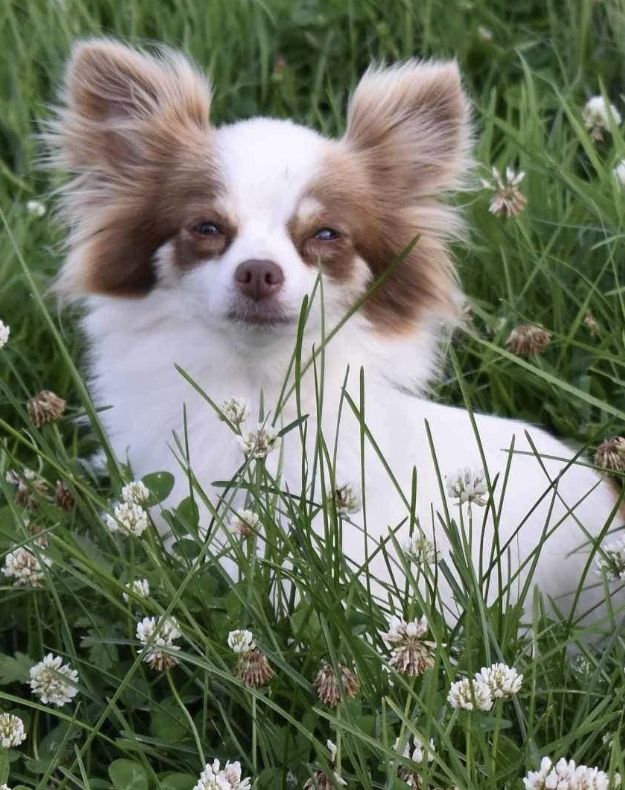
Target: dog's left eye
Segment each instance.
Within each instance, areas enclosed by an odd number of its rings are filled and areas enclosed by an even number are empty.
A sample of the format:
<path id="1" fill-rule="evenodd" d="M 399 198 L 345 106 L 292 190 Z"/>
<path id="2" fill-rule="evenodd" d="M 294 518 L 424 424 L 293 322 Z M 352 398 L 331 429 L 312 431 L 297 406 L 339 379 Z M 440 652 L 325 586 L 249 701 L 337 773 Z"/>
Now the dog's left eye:
<path id="1" fill-rule="evenodd" d="M 217 224 L 211 221 L 202 221 L 193 226 L 193 231 L 203 236 L 209 236 L 220 235 L 222 231 Z"/>
<path id="2" fill-rule="evenodd" d="M 338 239 L 340 235 L 338 231 L 332 228 L 328 227 L 323 227 L 314 234 L 314 238 L 318 240 L 325 241 L 332 241 Z"/>

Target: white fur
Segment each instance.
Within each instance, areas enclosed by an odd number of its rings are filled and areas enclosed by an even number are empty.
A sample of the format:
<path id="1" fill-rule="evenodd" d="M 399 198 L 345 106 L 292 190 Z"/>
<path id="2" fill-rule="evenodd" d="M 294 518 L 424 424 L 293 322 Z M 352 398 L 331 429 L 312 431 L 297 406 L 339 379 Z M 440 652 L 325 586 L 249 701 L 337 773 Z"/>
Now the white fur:
<path id="1" fill-rule="evenodd" d="M 131 462 L 135 475 L 166 469 L 175 473 L 178 481 L 169 502 L 175 503 L 187 494 L 188 483 L 176 457 L 174 432 L 182 436 L 184 404 L 187 410 L 191 462 L 197 478 L 209 490 L 211 481 L 230 479 L 242 461 L 241 451 L 230 430 L 174 368 L 179 364 L 218 403 L 232 395 L 245 397 L 257 413 L 261 390 L 267 410 L 274 410 L 294 345 L 297 318 L 303 297 L 314 288 L 318 272 L 303 263 L 289 238 L 286 223 L 299 207 L 300 197 L 317 170 L 328 143 L 316 133 L 285 122 L 257 119 L 218 129 L 217 146 L 220 167 L 228 187 L 227 208 L 236 219 L 239 234 L 223 257 L 182 273 L 173 268 L 167 244 L 158 253 L 159 285 L 146 297 L 134 300 L 92 295 L 88 300 L 84 326 L 89 338 L 92 389 L 98 406 L 107 407 L 101 416 L 117 454 Z M 329 342 L 325 357 L 324 427 L 332 441 L 342 384 L 349 367 L 348 389 L 358 403 L 360 367 L 366 372 L 366 422 L 408 498 L 413 466 L 418 476 L 418 513 L 421 524 L 450 565 L 449 544 L 434 514 L 445 509 L 425 427 L 430 427 L 440 470 L 444 476 L 466 466 L 482 468 L 480 450 L 466 411 L 439 405 L 405 391 L 422 392 L 436 365 L 438 338 L 445 331 L 437 315 L 425 316 L 416 334 L 401 340 L 380 338 L 362 315 L 357 315 Z M 499 501 L 511 441 L 516 440 L 498 538 L 502 543 L 523 524 L 507 555 L 514 567 L 534 550 L 548 524 L 555 526 L 571 507 L 574 511 L 544 544 L 535 576 L 537 585 L 566 609 L 566 595 L 576 588 L 590 549 L 585 531 L 598 536 L 615 505 L 614 495 L 592 470 L 579 463 L 562 472 L 574 451 L 530 424 L 478 415 L 477 424 L 491 479 L 498 479 L 494 498 Z M 282 307 L 294 323 L 273 327 L 245 326 L 226 318 L 235 295 L 232 276 L 237 265 L 248 258 L 266 258 L 280 263 L 286 275 Z M 408 517 L 407 510 L 371 447 L 366 454 L 368 548 Z M 345 408 L 340 430 L 337 480 L 359 482 L 361 466 L 359 424 L 350 410 Z M 323 285 L 326 327 L 336 326 L 355 295 L 363 292 L 368 279 L 367 268 L 361 261 L 350 283 L 338 286 L 325 277 Z M 296 431 L 285 440 L 284 483 L 295 491 L 300 477 L 300 453 Z M 365 541 L 357 526 L 345 528 L 344 551 L 356 562 L 364 561 Z M 305 357 L 321 339 L 321 309 L 317 298 L 306 330 Z M 315 402 L 312 371 L 305 376 L 303 412 L 314 422 Z M 526 430 L 545 458 L 545 471 L 527 446 Z M 297 416 L 293 397 L 279 418 L 284 425 Z M 380 556 L 371 566 L 383 581 L 389 573 Z M 602 589 L 590 590 L 580 612 L 602 596 Z M 494 536 L 491 517 L 485 527 L 487 556 Z M 440 582 L 447 606 L 453 607 L 449 587 Z M 472 554 L 479 563 L 479 528 Z M 400 542 L 407 529 L 404 524 L 396 533 Z M 479 522 L 486 511 L 473 509 Z M 452 516 L 458 517 L 457 508 L 449 501 Z"/>

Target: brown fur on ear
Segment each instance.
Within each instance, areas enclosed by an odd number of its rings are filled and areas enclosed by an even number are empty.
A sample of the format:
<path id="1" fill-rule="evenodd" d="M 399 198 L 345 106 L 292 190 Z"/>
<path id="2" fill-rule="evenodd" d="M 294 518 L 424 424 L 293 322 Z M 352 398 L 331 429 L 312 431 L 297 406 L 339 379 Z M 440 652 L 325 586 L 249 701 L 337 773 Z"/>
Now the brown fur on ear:
<path id="1" fill-rule="evenodd" d="M 462 225 L 458 212 L 440 202 L 441 192 L 456 187 L 468 170 L 471 139 L 468 103 L 462 89 L 457 64 L 409 61 L 404 64 L 386 69 L 371 68 L 365 73 L 350 102 L 346 135 L 342 140 L 342 164 L 335 160 L 328 169 L 329 179 L 353 183 L 360 181 L 358 202 L 361 216 L 367 218 L 369 232 L 360 236 L 359 250 L 377 280 L 397 259 L 416 237 L 416 246 L 395 268 L 365 305 L 365 312 L 380 332 L 396 334 L 412 331 L 425 315 L 454 318 L 457 303 L 455 279 L 446 241 L 460 234 Z"/>
<path id="2" fill-rule="evenodd" d="M 163 50 L 157 55 L 149 55 L 111 40 L 97 39 L 80 42 L 75 46 L 66 73 L 63 103 L 49 133 L 53 165 L 70 171 L 74 178 L 65 191 L 65 212 L 72 231 L 70 239 L 71 254 L 58 282 L 60 290 L 76 295 L 92 292 L 137 296 L 147 292 L 154 282 L 153 255 L 160 245 L 177 231 L 176 200 L 210 200 L 220 188 L 211 155 L 211 131 L 209 118 L 211 95 L 209 84 L 182 55 Z"/>
<path id="3" fill-rule="evenodd" d="M 371 67 L 364 75 L 350 101 L 345 142 L 352 151 L 358 154 L 369 171 L 373 183 L 388 199 L 409 204 L 420 197 L 432 196 L 458 185 L 459 176 L 464 172 L 471 141 L 468 103 L 462 89 L 459 71 L 455 62 L 438 63 L 411 61 L 386 69 Z"/>

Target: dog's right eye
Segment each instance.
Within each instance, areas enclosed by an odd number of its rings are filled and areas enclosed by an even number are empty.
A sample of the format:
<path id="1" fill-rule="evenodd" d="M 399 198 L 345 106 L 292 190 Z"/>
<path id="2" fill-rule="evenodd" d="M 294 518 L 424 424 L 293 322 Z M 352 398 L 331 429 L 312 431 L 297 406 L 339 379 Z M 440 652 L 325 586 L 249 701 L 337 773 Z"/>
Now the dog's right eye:
<path id="1" fill-rule="evenodd" d="M 222 231 L 217 224 L 211 221 L 202 221 L 193 226 L 192 230 L 196 233 L 202 236 L 210 236 L 221 235 Z"/>

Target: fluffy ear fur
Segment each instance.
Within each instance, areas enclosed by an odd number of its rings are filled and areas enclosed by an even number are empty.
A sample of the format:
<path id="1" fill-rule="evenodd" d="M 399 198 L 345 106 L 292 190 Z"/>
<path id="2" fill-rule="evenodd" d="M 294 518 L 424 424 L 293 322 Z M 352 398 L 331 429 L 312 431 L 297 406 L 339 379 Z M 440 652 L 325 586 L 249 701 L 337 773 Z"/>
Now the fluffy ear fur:
<path id="1" fill-rule="evenodd" d="M 65 92 L 66 110 L 62 113 L 60 132 L 67 165 L 73 170 L 100 166 L 120 171 L 139 165 L 158 151 L 158 147 L 175 141 L 180 132 L 208 129 L 211 93 L 207 83 L 182 55 L 164 50 L 158 57 L 145 54 L 113 41 L 95 39 L 76 44 L 66 71 Z"/>
<path id="2" fill-rule="evenodd" d="M 468 103 L 462 89 L 459 70 L 455 62 L 438 63 L 411 61 L 386 69 L 370 68 L 362 78 L 350 102 L 345 141 L 352 150 L 360 155 L 369 171 L 374 185 L 379 187 L 390 200 L 406 204 L 457 186 L 459 177 L 467 169 L 466 162 L 471 142 Z"/>
<path id="3" fill-rule="evenodd" d="M 48 136 L 51 145 L 53 165 L 70 171 L 75 177 L 65 190 L 64 209 L 71 230 L 70 243 L 71 253 L 59 279 L 58 289 L 73 296 L 96 292 L 135 297 L 146 293 L 154 283 L 153 254 L 179 224 L 181 199 L 206 199 L 215 191 L 217 180 L 211 155 L 211 132 L 209 120 L 211 93 L 207 82 L 181 54 L 163 51 L 155 57 L 104 38 L 77 43 L 68 65 L 62 106 Z"/>

